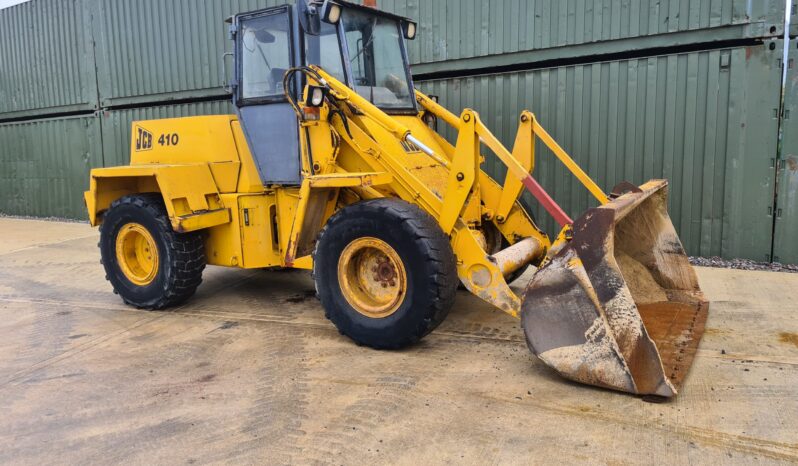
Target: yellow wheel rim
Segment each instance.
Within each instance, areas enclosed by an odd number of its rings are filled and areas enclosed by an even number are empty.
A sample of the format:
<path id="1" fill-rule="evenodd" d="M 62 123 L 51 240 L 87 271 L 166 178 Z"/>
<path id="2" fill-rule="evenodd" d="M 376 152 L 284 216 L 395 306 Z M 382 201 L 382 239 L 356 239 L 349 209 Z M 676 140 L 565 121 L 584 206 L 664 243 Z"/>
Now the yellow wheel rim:
<path id="1" fill-rule="evenodd" d="M 117 262 L 123 274 L 134 284 L 140 286 L 145 286 L 153 282 L 158 272 L 159 259 L 157 246 L 151 233 L 143 226 L 137 223 L 128 223 L 119 230 L 116 239 L 116 254 Z"/>
<path id="2" fill-rule="evenodd" d="M 371 237 L 363 237 L 355 240 L 345 247 L 338 261 L 338 279 L 343 294 L 348 303 L 359 313 L 370 318 L 383 318 L 391 315 L 400 307 L 406 294 L 407 284 L 407 275 L 402 261 L 394 249 L 384 241 Z"/>

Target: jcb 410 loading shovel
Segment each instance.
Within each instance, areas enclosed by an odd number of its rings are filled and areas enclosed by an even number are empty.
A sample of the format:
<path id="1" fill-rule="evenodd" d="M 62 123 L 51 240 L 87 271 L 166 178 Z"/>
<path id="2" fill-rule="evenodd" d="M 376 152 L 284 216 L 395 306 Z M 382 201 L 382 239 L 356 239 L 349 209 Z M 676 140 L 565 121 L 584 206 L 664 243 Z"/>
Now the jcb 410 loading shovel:
<path id="1" fill-rule="evenodd" d="M 341 332 L 359 344 L 380 349 L 397 349 L 412 345 L 435 330 L 453 306 L 459 283 L 475 296 L 522 322 L 530 348 L 547 364 L 573 380 L 639 394 L 673 397 L 686 375 L 702 333 L 708 306 L 667 213 L 667 182 L 655 181 L 607 196 L 527 110 L 520 114 L 513 149 L 506 148 L 471 108 L 456 114 L 414 88 L 404 41 L 413 39 L 418 29 L 414 20 L 342 0 L 304 0 L 234 16 L 229 29 L 235 63 L 231 92 L 235 114 L 133 122 L 134 135 L 171 135 L 169 144 L 131 144 L 130 166 L 94 168 L 85 198 L 91 224 L 101 227 L 100 249 L 106 276 L 126 304 L 157 310 L 185 302 L 199 286 L 205 264 L 250 269 L 280 267 L 310 269 L 325 315 Z M 557 158 L 599 203 L 575 222 L 534 178 L 537 146 Z M 525 188 L 563 229 L 552 242 L 518 199 Z M 508 169 L 502 181 L 482 170 L 487 149 Z M 529 267 L 536 268 L 523 301 L 509 285 Z M 437 131 L 438 123 L 449 125 L 457 136 L 450 141 Z"/>
<path id="2" fill-rule="evenodd" d="M 544 362 L 566 377 L 579 382 L 645 395 L 674 396 L 690 367 L 705 326 L 708 304 L 698 285 L 697 279 L 667 212 L 667 181 L 651 181 L 596 208 L 590 209 L 574 222 L 571 239 L 537 272 L 529 283 L 522 307 L 522 324 L 529 347 Z"/>

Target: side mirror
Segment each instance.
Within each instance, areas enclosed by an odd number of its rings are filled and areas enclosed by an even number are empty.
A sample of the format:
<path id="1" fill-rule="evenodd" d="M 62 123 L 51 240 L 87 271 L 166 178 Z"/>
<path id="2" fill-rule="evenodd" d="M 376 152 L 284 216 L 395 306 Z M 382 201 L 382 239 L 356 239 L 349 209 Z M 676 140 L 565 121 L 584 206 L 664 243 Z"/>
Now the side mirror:
<path id="1" fill-rule="evenodd" d="M 260 43 L 267 44 L 273 43 L 276 41 L 276 37 L 264 29 L 259 29 L 254 31 L 255 36 L 256 40 Z"/>
<path id="2" fill-rule="evenodd" d="M 300 0 L 297 2 L 299 13 L 299 21 L 304 32 L 309 35 L 318 36 L 321 30 L 321 22 L 317 7 L 313 4 L 309 4 L 309 0 Z"/>

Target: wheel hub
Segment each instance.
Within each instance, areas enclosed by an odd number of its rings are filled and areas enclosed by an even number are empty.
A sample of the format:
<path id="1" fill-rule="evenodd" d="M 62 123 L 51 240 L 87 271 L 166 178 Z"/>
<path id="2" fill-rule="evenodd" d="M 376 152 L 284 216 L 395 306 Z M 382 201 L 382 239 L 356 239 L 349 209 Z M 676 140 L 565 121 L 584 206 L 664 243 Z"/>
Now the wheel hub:
<path id="1" fill-rule="evenodd" d="M 378 265 L 372 267 L 372 271 L 375 272 L 373 279 L 381 284 L 384 288 L 388 286 L 396 286 L 395 282 L 397 275 L 395 267 L 391 261 L 386 255 L 382 257 L 378 258 Z"/>
<path id="2" fill-rule="evenodd" d="M 128 223 L 121 227 L 116 237 L 115 249 L 117 262 L 122 272 L 129 281 L 138 286 L 146 286 L 153 282 L 158 272 L 159 260 L 157 246 L 151 233 L 143 225 L 136 223 Z"/>
<path id="3" fill-rule="evenodd" d="M 394 313 L 403 302 L 406 292 L 407 277 L 403 262 L 397 253 L 388 243 L 374 237 L 363 237 L 353 241 L 344 248 L 338 262 L 338 277 L 342 292 L 346 300 L 357 312 L 371 318 L 384 318 Z"/>

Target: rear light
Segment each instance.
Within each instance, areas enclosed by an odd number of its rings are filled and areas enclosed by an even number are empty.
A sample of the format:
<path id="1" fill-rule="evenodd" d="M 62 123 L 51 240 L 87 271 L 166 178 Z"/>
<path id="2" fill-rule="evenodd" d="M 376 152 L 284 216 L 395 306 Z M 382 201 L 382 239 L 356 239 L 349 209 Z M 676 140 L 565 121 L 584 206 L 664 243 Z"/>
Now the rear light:
<path id="1" fill-rule="evenodd" d="M 303 118 L 306 121 L 316 121 L 320 120 L 320 107 L 306 107 L 308 106 L 302 108 Z"/>

